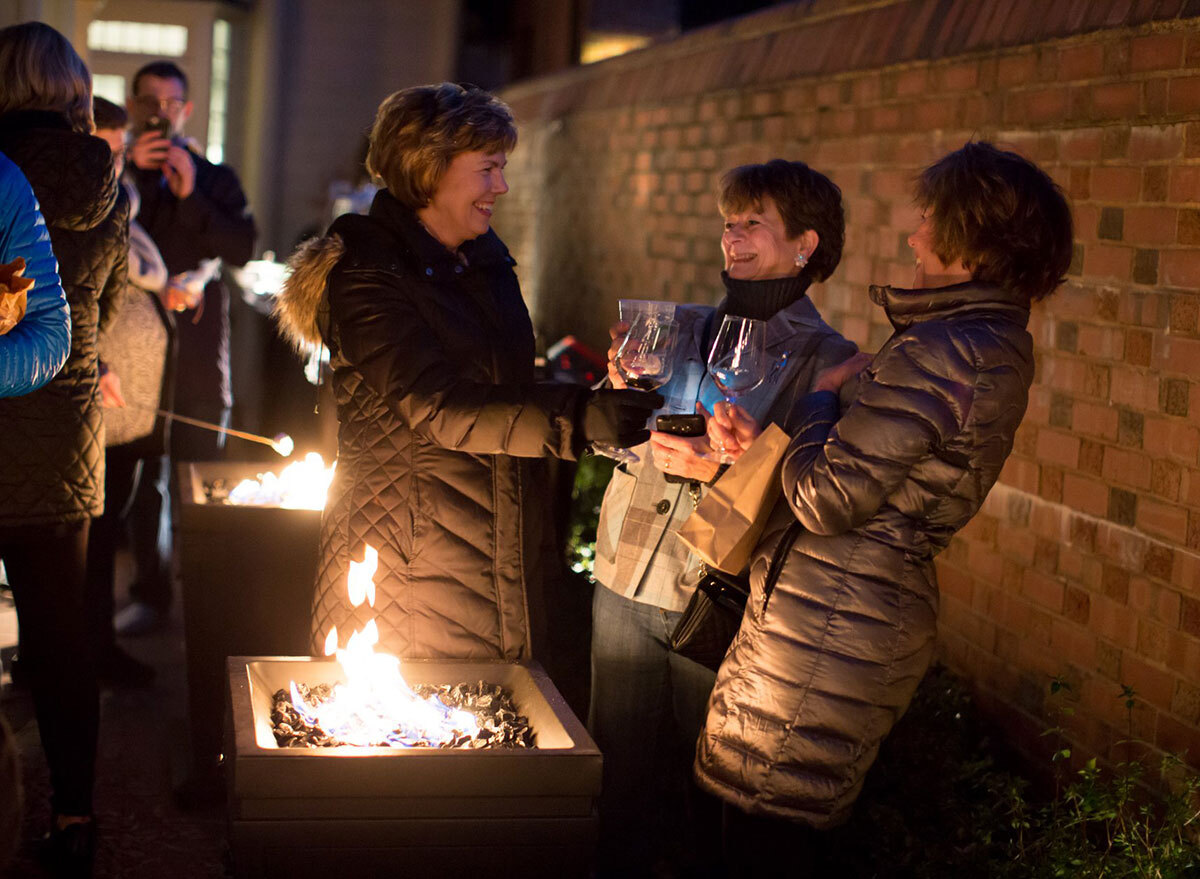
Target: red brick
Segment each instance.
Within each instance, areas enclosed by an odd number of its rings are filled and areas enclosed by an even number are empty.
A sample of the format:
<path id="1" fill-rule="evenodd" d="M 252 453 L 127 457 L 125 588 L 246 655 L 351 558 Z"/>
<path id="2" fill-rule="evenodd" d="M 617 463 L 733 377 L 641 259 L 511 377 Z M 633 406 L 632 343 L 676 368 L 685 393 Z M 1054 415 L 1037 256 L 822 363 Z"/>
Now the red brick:
<path id="1" fill-rule="evenodd" d="M 1176 33 L 1156 34 L 1134 38 L 1130 49 L 1130 69 L 1135 72 L 1154 70 L 1174 69 L 1179 67 L 1182 61 L 1184 46 L 1184 35 Z"/>
<path id="2" fill-rule="evenodd" d="M 1184 723 L 1165 713 L 1160 713 L 1158 717 L 1155 738 L 1155 744 L 1163 751 L 1180 756 L 1186 756 L 1189 762 L 1194 762 L 1200 753 L 1200 729 Z"/>
<path id="3" fill-rule="evenodd" d="M 1169 113 L 1190 113 L 1200 109 L 1200 76 L 1171 78 L 1168 88 L 1167 109 Z"/>
<path id="4" fill-rule="evenodd" d="M 1141 658 L 1127 651 L 1122 659 L 1122 673 L 1123 683 L 1133 688 L 1141 699 L 1157 707 L 1169 710 L 1176 686 L 1176 677 L 1169 672 L 1148 663 Z"/>
<path id="5" fill-rule="evenodd" d="M 1154 207 L 1127 207 L 1124 212 L 1124 241 L 1133 244 L 1152 245 L 1171 244 L 1175 242 L 1178 223 L 1178 211 L 1172 208 Z"/>
<path id="6" fill-rule="evenodd" d="M 1130 613 L 1126 605 L 1111 600 L 1101 595 L 1092 595 L 1089 622 L 1091 630 L 1120 647 L 1131 648 L 1136 647 L 1137 631 L 1137 617 Z"/>
<path id="7" fill-rule="evenodd" d="M 1036 89 L 1032 89 L 1020 94 L 1012 109 L 1019 117 L 1007 121 L 1034 123 L 1060 122 L 1068 115 L 1069 101 L 1069 90 L 1062 86 L 1052 86 Z"/>
<path id="8" fill-rule="evenodd" d="M 937 71 L 935 75 L 940 91 L 948 92 L 974 89 L 978 83 L 979 75 L 979 62 L 972 61 L 953 65 Z"/>
<path id="9" fill-rule="evenodd" d="M 1163 284 L 1174 287 L 1193 288 L 1200 287 L 1200 250 L 1165 250 L 1160 252 L 1159 274 Z"/>
<path id="10" fill-rule="evenodd" d="M 1105 449 L 1104 456 L 1103 475 L 1106 481 L 1144 489 L 1150 486 L 1152 467 L 1150 457 L 1141 453 L 1111 446 Z"/>
<path id="11" fill-rule="evenodd" d="M 1122 247 L 1100 244 L 1092 244 L 1085 248 L 1083 274 L 1088 277 L 1129 281 L 1133 255 L 1133 248 Z M 1196 254 L 1198 260 L 1200 260 L 1200 254 Z"/>
<path id="12" fill-rule="evenodd" d="M 1183 166 L 1176 165 L 1170 168 L 1168 194 L 1170 202 L 1189 203 L 1200 202 L 1200 166 L 1195 165 Z"/>
<path id="13" fill-rule="evenodd" d="M 1043 462 L 1057 464 L 1067 467 L 1073 468 L 1077 465 L 1079 446 L 1079 439 L 1071 435 L 1053 430 L 1040 430 L 1037 436 L 1037 458 Z"/>
<path id="14" fill-rule="evenodd" d="M 1035 603 L 1056 613 L 1062 613 L 1064 604 L 1065 586 L 1060 578 L 1032 569 L 1028 569 L 1023 573 L 1021 593 Z"/>
<path id="15" fill-rule="evenodd" d="M 1072 420 L 1070 426 L 1073 432 L 1090 436 L 1098 437 L 1112 441 L 1116 441 L 1119 413 L 1116 409 L 1106 405 L 1099 405 L 1082 401 L 1076 401 L 1072 408 Z"/>
<path id="16" fill-rule="evenodd" d="M 1164 116 L 1167 112 L 1168 96 L 1168 84 L 1166 79 L 1159 78 L 1143 81 L 1142 86 L 1143 91 L 1142 102 L 1142 114 L 1149 117 L 1156 118 Z"/>
<path id="17" fill-rule="evenodd" d="M 1102 152 L 1103 132 L 1097 128 L 1085 128 L 1065 132 L 1060 135 L 1061 141 L 1061 157 L 1068 161 L 1098 161 L 1101 157 Z"/>
<path id="18" fill-rule="evenodd" d="M 1141 105 L 1141 85 L 1137 83 L 1110 83 L 1090 87 L 1092 112 L 1096 119 L 1128 119 L 1137 115 Z"/>
<path id="19" fill-rule="evenodd" d="M 1200 340 L 1178 336 L 1166 336 L 1165 341 L 1163 355 L 1160 361 L 1162 365 L 1167 371 L 1200 377 Z"/>
<path id="20" fill-rule="evenodd" d="M 1099 42 L 1085 45 L 1062 49 L 1059 54 L 1059 79 L 1064 80 L 1072 80 L 1098 77 L 1103 71 L 1103 47 Z"/>
<path id="21" fill-rule="evenodd" d="M 900 97 L 920 95 L 925 95 L 928 85 L 928 69 L 924 67 L 903 71 L 897 74 L 895 84 L 895 94 Z"/>
<path id="22" fill-rule="evenodd" d="M 1108 505 L 1108 487 L 1103 481 L 1087 478 L 1071 472 L 1062 475 L 1062 502 L 1072 510 L 1094 516 L 1101 517 L 1107 515 Z"/>
<path id="23" fill-rule="evenodd" d="M 1011 55 L 999 58 L 997 66 L 997 85 L 1006 86 L 1024 85 L 1035 80 L 1037 60 L 1035 55 L 1031 52 L 1025 52 L 1018 55 Z"/>
<path id="24" fill-rule="evenodd" d="M 1188 516 L 1186 507 L 1161 502 L 1146 496 L 1139 497 L 1137 520 L 1138 528 L 1146 533 L 1158 536 L 1181 545 L 1186 541 Z"/>
<path id="25" fill-rule="evenodd" d="M 1092 198 L 1099 201 L 1110 201 L 1125 202 L 1137 200 L 1141 188 L 1142 172 L 1140 168 L 1121 166 L 1098 166 L 1091 169 L 1091 188 Z"/>
<path id="26" fill-rule="evenodd" d="M 1183 150 L 1185 127 L 1181 125 L 1165 125 L 1161 126 L 1136 126 L 1130 132 L 1128 151 L 1129 158 L 1136 161 L 1143 160 L 1169 159 L 1179 156 Z"/>

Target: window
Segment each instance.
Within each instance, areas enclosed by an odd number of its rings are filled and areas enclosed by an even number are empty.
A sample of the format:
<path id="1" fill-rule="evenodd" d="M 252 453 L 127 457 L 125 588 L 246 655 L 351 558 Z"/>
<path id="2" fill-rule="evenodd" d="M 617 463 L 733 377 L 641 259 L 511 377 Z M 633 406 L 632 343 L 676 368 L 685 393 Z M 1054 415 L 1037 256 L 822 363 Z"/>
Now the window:
<path id="1" fill-rule="evenodd" d="M 216 20 L 213 26 L 210 95 L 206 158 L 211 162 L 218 164 L 223 163 L 227 121 L 231 38 L 231 29 L 228 21 Z"/>
<path id="2" fill-rule="evenodd" d="M 125 77 L 119 75 L 103 74 L 94 74 L 93 79 L 93 95 L 104 98 L 120 106 L 124 106 L 126 99 L 126 85 Z"/>
<path id="3" fill-rule="evenodd" d="M 186 53 L 188 32 L 186 26 L 178 25 L 138 22 L 93 20 L 88 26 L 87 41 L 89 50 L 172 57 L 181 57 Z"/>

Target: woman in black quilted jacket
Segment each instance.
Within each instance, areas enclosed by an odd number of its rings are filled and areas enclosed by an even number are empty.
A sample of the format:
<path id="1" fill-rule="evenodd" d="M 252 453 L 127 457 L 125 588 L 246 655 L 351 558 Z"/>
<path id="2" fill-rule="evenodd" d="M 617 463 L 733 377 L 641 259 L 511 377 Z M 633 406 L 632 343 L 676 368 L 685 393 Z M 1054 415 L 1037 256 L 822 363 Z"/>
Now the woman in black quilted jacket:
<path id="1" fill-rule="evenodd" d="M 445 83 L 397 91 L 381 104 L 371 136 L 367 167 L 385 183 L 366 216 L 344 215 L 292 259 L 293 272 L 278 303 L 281 324 L 292 340 L 328 346 L 340 424 L 337 469 L 324 512 L 312 642 L 318 652 L 334 626 L 343 647 L 352 632 L 376 617 L 382 648 L 398 656 L 516 659 L 530 655 L 532 620 L 541 609 L 537 593 L 539 521 L 550 494 L 537 458 L 576 456 L 589 440 L 629 445 L 647 440 L 646 420 L 663 399 L 656 394 L 534 383 L 534 336 L 509 254 L 489 225 L 498 199 L 509 190 L 502 171 L 517 135 L 508 107 L 482 90 Z M 351 606 L 347 592 L 348 563 L 363 560 L 368 544 L 378 553 L 375 606 Z"/>
<path id="2" fill-rule="evenodd" d="M 718 675 L 696 761 L 698 783 L 726 801 L 726 850 L 733 872 L 757 875 L 783 850 L 804 870 L 804 842 L 819 847 L 820 831 L 845 820 L 883 739 L 906 708 L 933 654 L 938 598 L 933 559 L 979 508 L 1003 466 L 1024 413 L 1034 370 L 1032 338 L 1026 329 L 1031 303 L 1048 295 L 1061 283 L 1072 256 L 1072 219 L 1066 200 L 1051 179 L 1028 160 L 985 143 L 970 143 L 923 171 L 915 187 L 923 221 L 908 241 L 917 259 L 914 290 L 872 287 L 871 299 L 883 308 L 896 331 L 873 358 L 861 355 L 823 373 L 801 405 L 800 422 L 783 465 L 785 504 L 768 528 L 752 566 L 754 588 L 742 626 Z M 780 544 L 787 549 L 778 583 L 769 595 L 763 592 L 771 552 Z M 859 382 L 854 402 L 841 413 L 837 390 L 856 374 Z M 755 430 L 734 412 L 739 442 L 748 443 Z"/>
<path id="3" fill-rule="evenodd" d="M 97 385 L 97 333 L 113 315 L 116 295 L 125 287 L 128 209 L 114 176 L 110 149 L 92 135 L 91 75 L 63 35 L 41 23 L 29 23 L 0 29 L 0 149 L 19 166 L 33 187 L 45 218 L 70 311 L 71 341 L 67 363 L 47 385 L 22 397 L 0 399 L 0 553 L 15 600 L 21 634 L 20 665 L 29 682 L 51 777 L 53 814 L 48 849 L 61 873 L 89 870 L 95 833 L 90 819 L 98 717 L 98 697 L 84 621 L 83 588 L 89 523 L 103 511 L 103 429 Z"/>

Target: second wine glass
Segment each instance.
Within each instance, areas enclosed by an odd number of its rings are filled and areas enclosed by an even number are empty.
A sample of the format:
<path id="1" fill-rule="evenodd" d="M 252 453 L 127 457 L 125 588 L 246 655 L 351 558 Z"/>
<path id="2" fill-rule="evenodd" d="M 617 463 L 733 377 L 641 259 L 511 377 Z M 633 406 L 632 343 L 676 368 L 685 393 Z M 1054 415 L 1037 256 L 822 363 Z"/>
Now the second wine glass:
<path id="1" fill-rule="evenodd" d="M 765 342 L 766 336 L 766 323 L 762 320 L 726 314 L 719 329 L 708 358 L 708 373 L 728 404 L 735 405 L 738 397 L 758 387 L 766 379 L 770 365 L 768 361 Z M 722 449 L 718 449 L 716 459 L 723 463 L 730 463 L 733 459 Z"/>
<path id="2" fill-rule="evenodd" d="M 614 361 L 617 372 L 628 387 L 646 391 L 657 390 L 669 381 L 673 373 L 675 349 L 678 331 L 676 322 L 659 313 L 639 313 L 633 320 Z M 630 450 L 595 443 L 594 450 L 623 463 L 636 463 L 641 458 Z"/>

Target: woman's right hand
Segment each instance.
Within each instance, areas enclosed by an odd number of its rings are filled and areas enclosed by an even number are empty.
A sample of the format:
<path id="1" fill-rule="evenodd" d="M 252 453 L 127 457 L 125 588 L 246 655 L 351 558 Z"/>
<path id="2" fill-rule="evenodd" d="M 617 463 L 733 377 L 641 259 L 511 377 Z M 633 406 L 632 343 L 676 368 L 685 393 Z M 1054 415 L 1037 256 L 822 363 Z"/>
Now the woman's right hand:
<path id="1" fill-rule="evenodd" d="M 716 402 L 712 415 L 708 417 L 707 424 L 709 443 L 715 449 L 719 449 L 726 455 L 736 461 L 753 443 L 763 431 L 757 421 L 738 405 L 725 402 Z M 703 407 L 698 404 L 698 411 L 704 412 Z"/>
<path id="2" fill-rule="evenodd" d="M 857 375 L 872 362 L 874 355 L 864 352 L 859 352 L 837 365 L 824 369 L 816 376 L 812 388 L 813 392 L 826 390 L 837 392 L 846 381 Z"/>
<path id="3" fill-rule="evenodd" d="M 630 327 L 629 322 L 619 321 L 609 327 L 611 343 L 607 353 L 608 360 L 607 369 L 609 380 L 612 387 L 616 389 L 626 389 L 626 384 L 616 368 L 616 359 L 622 343 Z"/>

